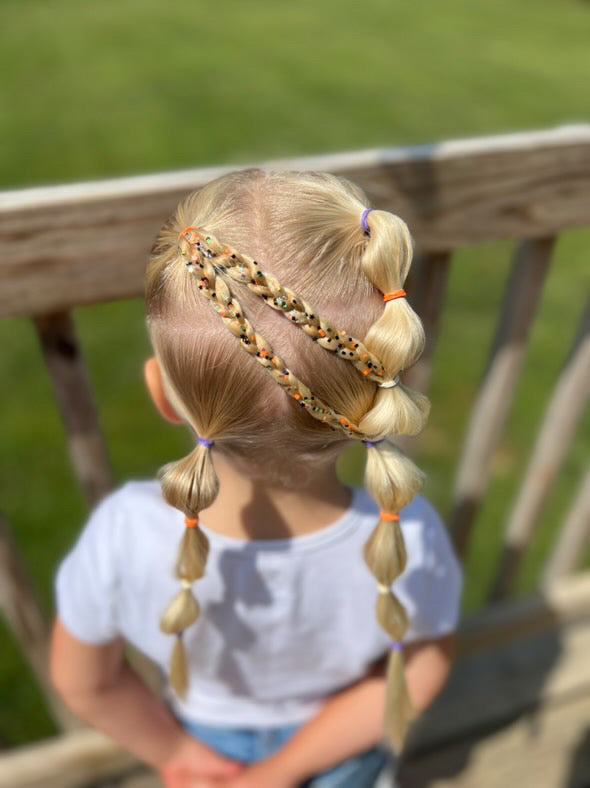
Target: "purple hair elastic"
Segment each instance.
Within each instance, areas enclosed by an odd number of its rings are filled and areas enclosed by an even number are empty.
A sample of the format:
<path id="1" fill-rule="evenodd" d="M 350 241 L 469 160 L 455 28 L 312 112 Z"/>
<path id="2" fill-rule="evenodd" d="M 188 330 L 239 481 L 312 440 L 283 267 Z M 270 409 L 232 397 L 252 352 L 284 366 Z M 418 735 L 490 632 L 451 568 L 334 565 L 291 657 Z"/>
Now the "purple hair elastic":
<path id="1" fill-rule="evenodd" d="M 390 645 L 391 650 L 396 651 L 402 651 L 404 646 L 403 642 L 398 642 L 392 641 Z"/>
<path id="2" fill-rule="evenodd" d="M 198 437 L 198 444 L 205 447 L 210 449 L 210 448 L 214 446 L 214 441 L 210 441 L 204 438 Z"/>
<path id="3" fill-rule="evenodd" d="M 370 229 L 367 218 L 369 213 L 375 209 L 367 209 L 363 211 L 361 219 L 361 226 L 366 236 L 370 236 Z"/>
<path id="4" fill-rule="evenodd" d="M 372 448 L 376 448 L 376 446 L 383 442 L 383 439 L 376 441 L 362 441 L 365 446 L 367 449 Z"/>

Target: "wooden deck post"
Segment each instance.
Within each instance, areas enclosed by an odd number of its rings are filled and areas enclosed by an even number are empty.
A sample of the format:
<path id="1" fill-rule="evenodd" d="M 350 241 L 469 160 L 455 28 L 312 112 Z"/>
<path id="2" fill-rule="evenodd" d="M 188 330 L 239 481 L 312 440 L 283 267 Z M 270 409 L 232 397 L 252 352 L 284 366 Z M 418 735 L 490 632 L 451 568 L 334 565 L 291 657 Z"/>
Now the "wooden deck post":
<path id="1" fill-rule="evenodd" d="M 490 594 L 493 600 L 501 599 L 507 595 L 513 584 L 527 548 L 537 527 L 543 504 L 551 489 L 572 439 L 578 422 L 590 394 L 590 304 L 583 314 L 579 332 L 569 359 L 555 389 L 542 426 L 521 488 L 508 521 L 505 540 L 498 571 Z"/>
<path id="2" fill-rule="evenodd" d="M 98 415 L 85 365 L 77 338 L 73 321 L 69 311 L 35 318 L 35 322 L 62 419 L 67 433 L 69 450 L 75 472 L 89 506 L 93 505 L 111 489 L 113 484 L 112 472 L 105 442 L 99 424 Z"/>
<path id="3" fill-rule="evenodd" d="M 518 248 L 507 286 L 487 369 L 473 409 L 461 458 L 455 486 L 453 511 L 450 520 L 450 526 L 458 552 L 464 555 L 469 536 L 488 484 L 492 459 L 500 440 L 522 367 L 529 333 L 538 306 L 554 245 L 554 238 L 524 241 Z"/>
<path id="4" fill-rule="evenodd" d="M 547 587 L 557 580 L 573 571 L 582 559 L 585 546 L 590 543 L 590 467 L 584 475 L 577 494 L 569 512 L 566 517 L 560 534 L 546 567 L 543 578 L 543 586 Z"/>
<path id="5" fill-rule="evenodd" d="M 77 729 L 81 724 L 64 706 L 51 685 L 48 672 L 48 624 L 39 604 L 24 564 L 6 521 L 0 515 L 0 608 L 21 648 L 23 654 L 31 667 L 49 707 L 51 713 L 58 726 L 65 730 Z"/>

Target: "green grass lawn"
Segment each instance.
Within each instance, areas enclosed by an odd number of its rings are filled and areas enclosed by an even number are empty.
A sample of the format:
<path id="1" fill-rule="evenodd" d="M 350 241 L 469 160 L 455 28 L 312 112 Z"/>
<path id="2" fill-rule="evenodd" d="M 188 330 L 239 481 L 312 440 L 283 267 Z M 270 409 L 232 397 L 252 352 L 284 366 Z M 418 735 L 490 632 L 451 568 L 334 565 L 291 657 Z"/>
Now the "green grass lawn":
<path id="1" fill-rule="evenodd" d="M 295 5 L 231 0 L 213 5 L 179 0 L 118 0 L 85 5 L 71 0 L 5 0 L 0 6 L 0 140 L 0 186 L 6 188 L 302 154 L 416 143 L 588 120 L 590 4 L 547 0 L 497 0 L 492 3 L 374 0 L 363 3 L 303 0 Z M 0 367 L 5 393 L 1 414 L 0 507 L 13 526 L 46 610 L 52 610 L 52 572 L 84 519 L 85 508 L 73 480 L 57 413 L 32 326 L 25 320 L 0 322 Z M 494 468 L 490 491 L 469 554 L 465 609 L 474 611 L 484 600 L 502 537 L 502 525 L 523 472 L 555 378 L 567 354 L 588 286 L 590 233 L 579 230 L 561 238 L 533 334 L 517 396 Z M 461 447 L 467 413 L 481 379 L 512 252 L 508 244 L 493 244 L 458 252 L 453 264 L 432 387 L 433 416 L 421 443 L 420 463 L 429 472 L 426 490 L 444 514 L 448 511 L 457 457 Z M 151 475 L 162 462 L 186 450 L 186 435 L 159 422 L 142 389 L 141 366 L 148 349 L 139 301 L 80 309 L 76 316 L 118 479 Z M 48 735 L 53 728 L 22 659 L 8 632 L 0 628 L 0 747 Z M 539 532 L 519 580 L 519 593 L 533 589 L 561 518 L 581 477 L 590 424 L 586 416 L 541 520 Z M 344 470 L 348 479 L 359 481 L 358 456 L 353 453 Z"/>

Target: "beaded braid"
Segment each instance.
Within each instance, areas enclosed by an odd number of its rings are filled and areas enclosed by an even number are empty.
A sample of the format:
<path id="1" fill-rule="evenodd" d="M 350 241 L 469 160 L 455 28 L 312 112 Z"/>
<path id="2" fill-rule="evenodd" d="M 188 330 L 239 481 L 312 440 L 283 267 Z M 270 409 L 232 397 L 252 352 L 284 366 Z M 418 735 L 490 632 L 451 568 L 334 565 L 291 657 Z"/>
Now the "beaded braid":
<path id="1" fill-rule="evenodd" d="M 193 246 L 187 238 L 187 233 L 194 228 L 187 228 L 180 236 L 179 242 L 187 270 L 200 278 L 198 288 L 210 302 L 232 334 L 240 339 L 243 349 L 260 363 L 279 385 L 292 397 L 314 418 L 322 422 L 352 438 L 363 437 L 357 426 L 315 396 L 287 367 L 281 358 L 274 353 L 269 343 L 255 331 L 245 315 L 238 301 L 229 289 L 228 284 L 216 273 L 216 268 L 224 270 L 223 266 L 213 265 L 208 261 L 216 255 L 213 251 L 202 247 L 201 242 L 197 241 Z M 207 236 L 207 243 L 213 241 L 212 236 Z"/>
<path id="2" fill-rule="evenodd" d="M 334 328 L 330 323 L 317 314 L 316 310 L 292 290 L 284 286 L 273 276 L 262 271 L 256 261 L 232 248 L 219 242 L 213 235 L 194 227 L 188 227 L 181 234 L 181 239 L 187 239 L 189 245 L 183 247 L 183 254 L 190 257 L 191 261 L 198 264 L 215 258 L 214 268 L 224 271 L 235 280 L 248 286 L 250 290 L 262 298 L 266 304 L 300 327 L 319 345 L 353 364 L 367 380 L 374 382 L 380 387 L 387 388 L 397 385 L 399 379 L 386 376 L 384 367 L 375 354 L 371 353 L 361 341 L 351 336 L 348 332 Z"/>

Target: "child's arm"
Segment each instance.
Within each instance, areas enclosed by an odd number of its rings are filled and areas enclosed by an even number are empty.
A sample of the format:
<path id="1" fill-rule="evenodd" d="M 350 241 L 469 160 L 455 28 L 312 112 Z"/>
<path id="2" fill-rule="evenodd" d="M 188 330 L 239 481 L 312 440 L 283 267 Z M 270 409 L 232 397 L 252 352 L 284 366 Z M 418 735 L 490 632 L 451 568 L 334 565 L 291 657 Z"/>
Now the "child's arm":
<path id="1" fill-rule="evenodd" d="M 89 645 L 73 637 L 58 619 L 54 625 L 51 648 L 51 675 L 53 683 L 70 709 L 83 720 L 115 740 L 136 756 L 160 771 L 167 786 L 189 787 L 196 778 L 227 778 L 240 772 L 241 766 L 217 754 L 185 733 L 165 707 L 125 662 L 123 652 L 123 641 L 119 639 L 104 645 Z"/>
<path id="2" fill-rule="evenodd" d="M 371 674 L 354 685 L 332 696 L 325 704 L 319 714 L 298 732 L 278 754 L 247 769 L 242 775 L 223 783 L 234 788 L 292 788 L 307 779 L 379 744 L 383 739 L 384 715 L 386 685 L 384 671 L 384 663 L 380 663 Z M 417 712 L 422 713 L 434 700 L 444 686 L 450 670 L 454 648 L 454 635 L 449 635 L 438 639 L 419 642 L 408 646 L 405 651 L 406 675 L 410 697 Z"/>

